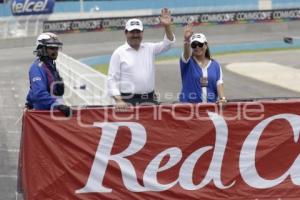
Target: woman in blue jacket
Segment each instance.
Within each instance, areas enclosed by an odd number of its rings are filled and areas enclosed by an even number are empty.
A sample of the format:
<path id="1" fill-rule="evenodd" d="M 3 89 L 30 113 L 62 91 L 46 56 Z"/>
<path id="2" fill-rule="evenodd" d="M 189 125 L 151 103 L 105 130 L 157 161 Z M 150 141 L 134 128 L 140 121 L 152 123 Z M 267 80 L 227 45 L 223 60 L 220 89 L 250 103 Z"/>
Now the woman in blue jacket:
<path id="1" fill-rule="evenodd" d="M 220 64 L 215 60 L 211 58 L 208 44 L 205 35 L 201 33 L 197 33 L 193 34 L 192 29 L 192 25 L 188 24 L 184 30 L 184 40 L 183 53 L 180 59 L 180 64 L 182 83 L 182 88 L 180 96 L 180 101 L 183 102 L 195 103 L 204 102 L 212 102 L 225 103 L 226 99 L 224 93 L 222 70 Z"/>

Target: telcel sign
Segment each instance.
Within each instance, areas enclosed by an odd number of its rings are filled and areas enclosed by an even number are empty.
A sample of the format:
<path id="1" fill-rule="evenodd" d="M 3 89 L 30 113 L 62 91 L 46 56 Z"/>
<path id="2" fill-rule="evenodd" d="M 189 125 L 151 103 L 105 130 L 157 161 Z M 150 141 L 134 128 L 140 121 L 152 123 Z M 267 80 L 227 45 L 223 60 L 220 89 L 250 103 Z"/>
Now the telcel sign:
<path id="1" fill-rule="evenodd" d="M 11 10 L 13 15 L 27 15 L 44 14 L 48 14 L 52 13 L 55 2 L 55 0 L 13 0 L 11 6 Z"/>

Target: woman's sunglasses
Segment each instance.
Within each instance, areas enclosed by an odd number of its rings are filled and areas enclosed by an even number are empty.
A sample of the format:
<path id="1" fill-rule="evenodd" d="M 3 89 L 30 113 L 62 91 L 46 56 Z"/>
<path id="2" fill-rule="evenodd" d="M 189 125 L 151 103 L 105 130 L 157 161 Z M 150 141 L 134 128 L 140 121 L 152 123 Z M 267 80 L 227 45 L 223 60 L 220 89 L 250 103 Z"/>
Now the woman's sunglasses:
<path id="1" fill-rule="evenodd" d="M 197 42 L 193 42 L 192 44 L 191 42 L 191 48 L 194 49 L 198 46 L 198 47 L 202 48 L 204 44 L 204 43 Z"/>

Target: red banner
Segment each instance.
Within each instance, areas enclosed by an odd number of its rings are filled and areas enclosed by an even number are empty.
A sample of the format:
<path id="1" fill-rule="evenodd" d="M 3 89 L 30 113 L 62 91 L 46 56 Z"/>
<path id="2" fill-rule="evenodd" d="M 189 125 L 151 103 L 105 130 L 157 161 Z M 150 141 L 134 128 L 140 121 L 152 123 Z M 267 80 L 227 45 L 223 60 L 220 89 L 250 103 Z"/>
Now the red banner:
<path id="1" fill-rule="evenodd" d="M 265 199 L 273 200 L 300 199 L 300 147 L 299 143 L 300 123 L 300 101 L 278 101 L 274 102 L 230 103 L 222 111 L 214 104 L 180 104 L 139 107 L 134 108 L 126 112 L 114 112 L 114 108 L 91 108 L 80 110 L 71 118 L 67 119 L 58 113 L 52 113 L 44 111 L 29 111 L 24 114 L 22 143 L 20 164 L 22 177 L 22 185 L 26 200 L 39 200 L 43 199 L 64 200 L 90 200 L 94 199 L 109 200 L 141 199 L 184 200 L 219 200 L 228 199 L 233 200 L 248 199 L 255 200 Z"/>

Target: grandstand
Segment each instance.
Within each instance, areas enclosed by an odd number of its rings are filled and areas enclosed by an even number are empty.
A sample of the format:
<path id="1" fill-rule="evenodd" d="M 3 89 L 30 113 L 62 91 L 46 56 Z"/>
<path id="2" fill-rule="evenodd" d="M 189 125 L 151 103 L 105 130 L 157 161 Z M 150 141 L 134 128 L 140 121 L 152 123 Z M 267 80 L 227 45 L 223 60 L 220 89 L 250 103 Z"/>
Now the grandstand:
<path id="1" fill-rule="evenodd" d="M 174 13 L 181 13 L 186 12 L 190 13 L 197 12 L 206 12 L 227 11 L 231 11 L 252 10 L 256 10 L 261 8 L 274 9 L 278 9 L 295 8 L 300 7 L 300 2 L 296 0 L 243 0 L 245 1 L 233 0 L 220 1 L 216 0 L 215 1 L 205 0 L 185 0 L 184 3 L 180 0 L 172 0 L 168 1 L 162 0 L 149 1 L 145 0 L 94 0 L 90 1 L 68 0 L 57 0 L 55 6 L 54 13 L 65 12 L 90 12 L 93 8 L 97 7 L 100 9 L 97 11 L 122 11 L 131 10 L 148 9 L 155 10 L 156 13 L 160 8 L 165 7 L 171 8 Z M 0 16 L 11 16 L 10 5 L 10 1 L 2 0 L 2 4 L 0 6 Z M 83 10 L 80 9 L 82 5 Z"/>
<path id="2" fill-rule="evenodd" d="M 150 1 L 144 0 L 114 0 L 104 1 L 57 1 L 54 6 L 52 14 L 18 16 L 12 14 L 10 1 L 4 1 L 4 3 L 0 4 L 0 38 L 20 37 L 35 36 L 43 31 L 43 22 L 46 21 L 61 20 L 80 19 L 114 17 L 120 17 L 131 16 L 134 10 L 135 16 L 155 15 L 159 14 L 162 7 L 167 7 L 171 9 L 173 14 L 218 12 L 235 11 L 263 10 L 276 9 L 287 9 L 300 8 L 300 2 L 296 0 L 247 0 L 243 1 L 235 0 L 220 1 L 202 0 L 185 0 L 184 3 L 180 0 L 173 0 L 169 1 L 161 0 Z"/>

